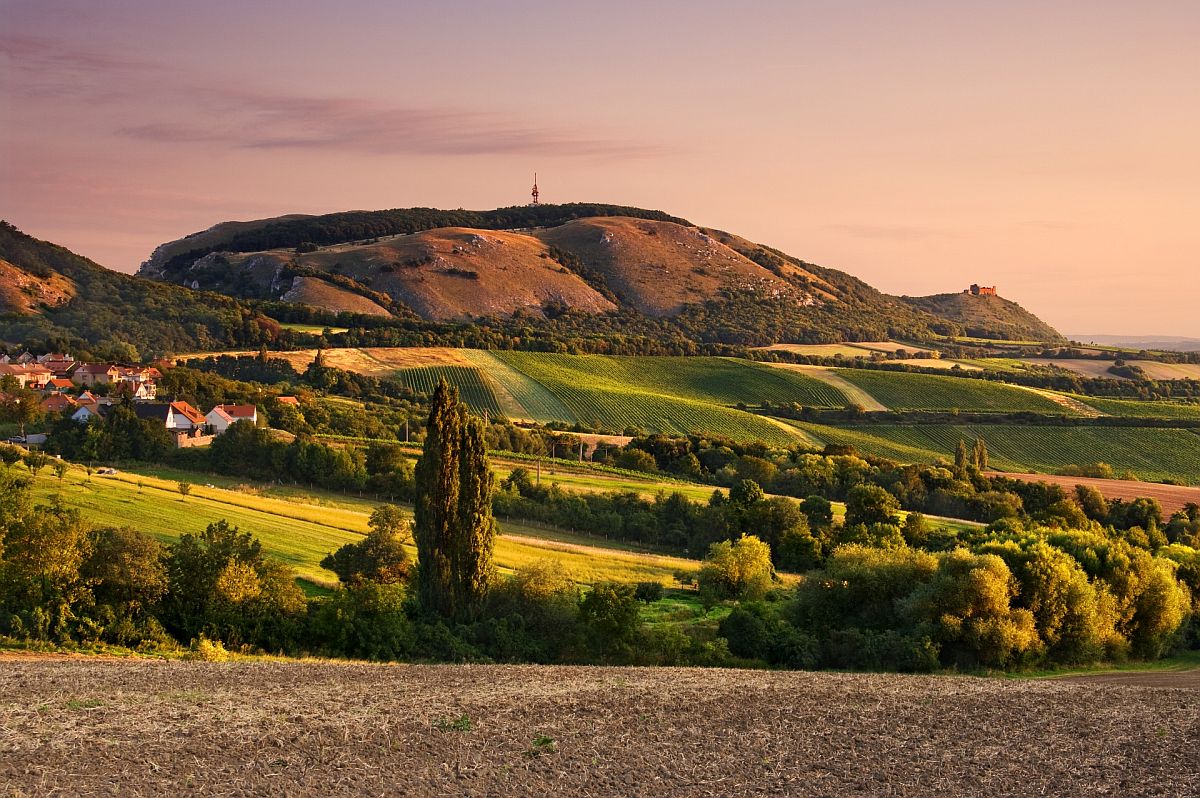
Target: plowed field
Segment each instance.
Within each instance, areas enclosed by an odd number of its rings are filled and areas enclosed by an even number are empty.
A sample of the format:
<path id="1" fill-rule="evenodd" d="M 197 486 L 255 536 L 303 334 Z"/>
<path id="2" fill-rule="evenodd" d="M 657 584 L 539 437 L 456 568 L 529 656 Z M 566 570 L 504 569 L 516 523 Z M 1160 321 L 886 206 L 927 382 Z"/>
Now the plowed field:
<path id="1" fill-rule="evenodd" d="M 1200 779 L 1200 691 L 1049 681 L 705 670 L 478 666 L 384 666 L 306 663 L 194 663 L 9 657 L 0 664 L 0 785 L 5 795 L 514 795 L 713 796 L 778 795 L 861 796 L 1196 795 Z"/>

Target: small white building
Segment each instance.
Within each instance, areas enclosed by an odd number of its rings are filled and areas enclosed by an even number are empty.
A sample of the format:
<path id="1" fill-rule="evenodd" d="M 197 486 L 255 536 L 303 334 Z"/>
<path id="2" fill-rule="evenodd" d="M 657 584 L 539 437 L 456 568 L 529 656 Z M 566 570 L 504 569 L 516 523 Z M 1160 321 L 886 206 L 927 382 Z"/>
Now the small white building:
<path id="1" fill-rule="evenodd" d="M 217 434 L 224 433 L 230 426 L 240 421 L 248 421 L 253 425 L 257 425 L 257 408 L 253 405 L 236 405 L 226 404 L 215 406 L 206 416 L 207 425 Z"/>

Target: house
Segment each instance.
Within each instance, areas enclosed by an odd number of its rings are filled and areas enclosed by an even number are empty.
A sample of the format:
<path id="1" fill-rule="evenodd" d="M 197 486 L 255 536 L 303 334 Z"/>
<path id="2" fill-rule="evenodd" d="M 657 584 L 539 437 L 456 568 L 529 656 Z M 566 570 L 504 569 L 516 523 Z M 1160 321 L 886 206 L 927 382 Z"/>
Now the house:
<path id="1" fill-rule="evenodd" d="M 54 377 L 45 385 L 45 390 L 58 393 L 62 393 L 71 389 L 74 387 L 74 383 L 69 378 Z"/>
<path id="2" fill-rule="evenodd" d="M 91 386 L 113 382 L 119 377 L 120 371 L 116 366 L 108 364 L 84 364 L 75 369 L 71 377 L 75 384 L 85 386 Z"/>
<path id="3" fill-rule="evenodd" d="M 71 419 L 79 423 L 87 423 L 95 418 L 103 418 L 107 413 L 111 405 L 94 402 L 87 404 L 80 404 L 75 412 L 71 415 Z"/>
<path id="4" fill-rule="evenodd" d="M 53 377 L 50 371 L 41 365 L 17 364 L 0 364 L 0 378 L 12 376 L 22 388 L 42 389 Z"/>
<path id="5" fill-rule="evenodd" d="M 139 418 L 161 421 L 166 429 L 173 431 L 187 431 L 206 425 L 206 419 L 199 411 L 184 400 L 167 403 L 138 402 L 133 405 L 133 409 Z"/>
<path id="6" fill-rule="evenodd" d="M 38 357 L 37 362 L 41 365 L 47 368 L 57 377 L 65 377 L 69 376 L 78 364 L 70 354 L 50 353 Z"/>
<path id="7" fill-rule="evenodd" d="M 205 426 L 206 422 L 205 416 L 196 408 L 184 401 L 174 401 L 170 405 L 174 412 L 176 428 L 185 430 Z"/>
<path id="8" fill-rule="evenodd" d="M 294 396 L 280 396 L 275 399 L 281 404 L 299 407 L 299 400 Z"/>
<path id="9" fill-rule="evenodd" d="M 253 405 L 240 405 L 224 404 L 215 406 L 206 417 L 208 425 L 218 434 L 225 432 L 229 426 L 240 421 L 248 421 L 253 425 L 257 425 L 257 408 Z"/>
<path id="10" fill-rule="evenodd" d="M 113 396 L 128 396 L 137 401 L 154 400 L 157 395 L 157 388 L 156 383 L 149 381 L 142 382 L 122 380 L 118 382 L 113 390 Z"/>
<path id="11" fill-rule="evenodd" d="M 43 400 L 41 404 L 41 409 L 45 412 L 59 414 L 78 407 L 78 403 L 71 397 L 62 393 L 51 393 L 48 397 Z"/>

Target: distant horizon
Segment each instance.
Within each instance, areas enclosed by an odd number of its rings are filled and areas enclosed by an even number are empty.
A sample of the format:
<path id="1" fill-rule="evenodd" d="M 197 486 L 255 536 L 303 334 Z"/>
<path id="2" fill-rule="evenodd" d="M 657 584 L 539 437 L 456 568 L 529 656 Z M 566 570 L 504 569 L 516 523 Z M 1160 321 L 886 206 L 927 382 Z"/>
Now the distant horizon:
<path id="1" fill-rule="evenodd" d="M 1200 336 L 1194 306 L 1200 259 L 1200 89 L 1194 43 L 1200 39 L 1200 3 L 1160 0 L 1136 6 L 1110 0 L 1079 6 L 1058 0 L 990 5 L 921 0 L 910 3 L 753 0 L 736 7 L 714 0 L 666 0 L 653 6 L 622 0 L 591 8 L 533 0 L 486 4 L 449 0 L 347 0 L 336 9 L 316 0 L 167 4 L 150 0 L 0 0 L 0 111 L 10 123 L 0 128 L 0 216 L 39 238 L 56 242 L 117 271 L 132 272 L 160 244 L 232 219 L 414 206 L 490 208 L 524 203 L 537 171 L 543 202 L 598 196 L 717 227 L 857 277 L 888 294 L 922 296 L 990 284 L 1057 329 L 1110 329 L 1128 335 Z"/>

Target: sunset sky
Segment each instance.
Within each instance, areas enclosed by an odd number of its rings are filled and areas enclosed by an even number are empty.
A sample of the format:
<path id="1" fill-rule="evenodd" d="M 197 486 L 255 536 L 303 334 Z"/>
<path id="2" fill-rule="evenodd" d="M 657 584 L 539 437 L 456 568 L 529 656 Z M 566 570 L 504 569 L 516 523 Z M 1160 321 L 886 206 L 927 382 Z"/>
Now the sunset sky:
<path id="1" fill-rule="evenodd" d="M 626 2 L 325 0 L 165 2 L 161 0 L 0 0 L 0 216 L 35 236 L 57 242 L 112 268 L 132 272 L 157 244 L 229 219 L 412 206 L 485 208 L 524 203 L 536 169 L 544 202 L 600 201 L 656 208 L 767 243 L 807 260 L 848 271 L 891 293 L 930 294 L 988 283 L 1067 333 L 1200 335 L 1200 1 L 1056 2 L 793 0 L 789 2 Z"/>

